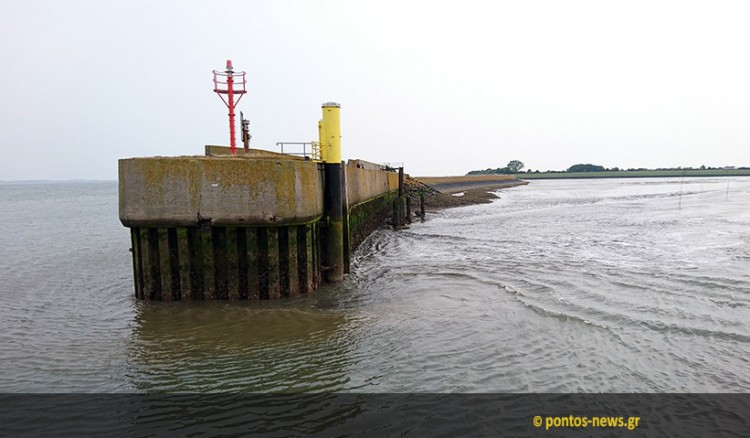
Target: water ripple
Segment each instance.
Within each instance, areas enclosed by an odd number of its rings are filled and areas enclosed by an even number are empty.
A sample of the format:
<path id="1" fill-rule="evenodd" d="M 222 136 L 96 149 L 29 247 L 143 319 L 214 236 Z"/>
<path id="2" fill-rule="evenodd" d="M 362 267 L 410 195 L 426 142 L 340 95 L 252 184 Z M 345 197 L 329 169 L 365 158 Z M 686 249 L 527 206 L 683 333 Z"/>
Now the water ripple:
<path id="1" fill-rule="evenodd" d="M 495 203 L 442 211 L 404 231 L 379 230 L 368 238 L 354 255 L 352 274 L 340 285 L 326 285 L 308 296 L 272 302 L 242 303 L 144 303 L 133 300 L 128 233 L 117 221 L 116 183 L 0 188 L 0 245 L 6 250 L 0 253 L 0 357 L 6 365 L 0 373 L 0 388 L 7 392 L 127 391 L 158 392 L 274 391 L 279 392 L 476 392 L 575 391 L 709 392 L 750 390 L 750 362 L 746 356 L 750 335 L 750 275 L 748 271 L 750 178 L 733 178 L 728 200 L 725 180 L 671 180 L 543 181 L 505 191 Z M 217 421 L 232 422 L 217 411 Z"/>

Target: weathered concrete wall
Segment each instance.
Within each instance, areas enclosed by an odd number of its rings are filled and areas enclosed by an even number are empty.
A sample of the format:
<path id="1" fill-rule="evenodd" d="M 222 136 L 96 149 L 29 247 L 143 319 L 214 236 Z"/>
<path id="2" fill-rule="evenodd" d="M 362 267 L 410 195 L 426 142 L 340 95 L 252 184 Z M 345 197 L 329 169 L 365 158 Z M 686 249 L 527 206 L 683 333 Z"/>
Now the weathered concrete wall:
<path id="1" fill-rule="evenodd" d="M 468 176 L 446 177 L 416 177 L 421 182 L 426 184 L 442 193 L 449 194 L 456 193 L 468 190 L 481 188 L 494 189 L 527 184 L 527 183 L 509 175 L 472 175 Z"/>
<path id="2" fill-rule="evenodd" d="M 392 191 L 364 202 L 359 203 L 351 208 L 348 216 L 349 224 L 349 253 L 353 252 L 372 232 L 383 224 L 385 219 L 392 215 L 392 207 L 394 199 L 397 197 L 397 191 Z"/>
<path id="3" fill-rule="evenodd" d="M 360 203 L 383 195 L 390 192 L 398 190 L 398 173 L 363 167 L 357 167 L 357 164 L 364 163 L 359 160 L 350 160 L 346 167 L 347 197 L 349 206 L 352 207 Z"/>
<path id="4" fill-rule="evenodd" d="M 239 159 L 235 157 L 154 157 L 123 159 L 119 161 L 119 202 L 121 222 L 126 226 L 192 226 L 207 222 L 218 225 L 241 225 L 296 224 L 309 222 L 323 215 L 322 184 L 322 175 L 316 163 L 309 161 L 278 159 Z"/>

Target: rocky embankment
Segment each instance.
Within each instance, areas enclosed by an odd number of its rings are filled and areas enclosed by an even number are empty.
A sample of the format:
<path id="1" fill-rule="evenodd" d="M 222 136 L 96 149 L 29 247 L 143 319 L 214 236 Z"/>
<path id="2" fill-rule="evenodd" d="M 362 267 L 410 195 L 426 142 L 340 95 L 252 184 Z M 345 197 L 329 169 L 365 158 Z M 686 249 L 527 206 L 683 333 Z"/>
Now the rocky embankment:
<path id="1" fill-rule="evenodd" d="M 491 202 L 497 195 L 490 191 L 527 184 L 529 183 L 510 176 L 500 175 L 482 175 L 480 176 L 441 177 L 419 177 L 415 178 L 405 177 L 405 193 L 411 200 L 413 211 L 418 211 L 421 192 L 425 197 L 425 206 L 427 210 L 432 210 Z M 452 196 L 461 192 L 463 196 Z"/>

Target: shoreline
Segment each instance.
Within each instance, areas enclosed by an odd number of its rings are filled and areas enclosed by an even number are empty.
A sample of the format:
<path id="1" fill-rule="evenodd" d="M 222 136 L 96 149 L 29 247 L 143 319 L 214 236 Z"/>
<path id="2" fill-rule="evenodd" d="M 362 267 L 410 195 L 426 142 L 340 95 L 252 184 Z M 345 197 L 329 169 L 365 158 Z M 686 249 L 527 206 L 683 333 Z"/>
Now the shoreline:
<path id="1" fill-rule="evenodd" d="M 670 178 L 693 177 L 737 177 L 750 176 L 750 170 L 744 168 L 742 169 L 720 169 L 702 170 L 698 169 L 686 170 L 645 170 L 623 171 L 580 172 L 556 172 L 522 173 L 513 175 L 519 179 L 539 180 L 546 179 L 601 179 L 624 178 Z"/>
<path id="2" fill-rule="evenodd" d="M 501 181 L 486 181 L 468 184 L 448 181 L 444 184 L 427 184 L 418 178 L 406 177 L 404 195 L 411 199 L 412 211 L 419 212 L 420 194 L 424 193 L 425 203 L 425 210 L 435 212 L 443 209 L 480 204 L 487 204 L 500 197 L 492 191 L 526 185 L 530 182 L 516 179 L 505 179 Z M 439 187 L 447 185 L 451 189 L 442 191 L 432 185 Z M 456 193 L 465 193 L 461 196 L 452 196 Z"/>

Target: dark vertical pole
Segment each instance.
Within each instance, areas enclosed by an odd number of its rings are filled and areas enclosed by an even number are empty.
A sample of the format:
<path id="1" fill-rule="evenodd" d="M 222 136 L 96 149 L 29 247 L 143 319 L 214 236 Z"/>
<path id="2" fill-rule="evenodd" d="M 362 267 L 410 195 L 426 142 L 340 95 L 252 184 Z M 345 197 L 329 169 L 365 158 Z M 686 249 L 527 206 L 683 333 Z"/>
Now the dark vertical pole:
<path id="1" fill-rule="evenodd" d="M 140 232 L 138 228 L 131 228 L 131 249 L 133 258 L 133 262 L 135 286 L 136 299 L 144 299 L 143 288 L 143 280 L 142 261 L 140 247 Z"/>
<path id="2" fill-rule="evenodd" d="M 406 224 L 411 223 L 411 218 L 412 214 L 411 207 L 411 199 L 410 197 L 406 197 Z"/>
<path id="3" fill-rule="evenodd" d="M 314 233 L 313 231 L 317 224 L 301 226 L 297 236 L 302 236 L 297 247 L 303 249 L 300 251 L 301 259 L 300 265 L 304 266 L 304 280 L 302 286 L 302 293 L 308 293 L 312 292 L 315 286 L 314 279 L 315 276 L 314 271 L 314 248 L 313 239 Z"/>
<path id="4" fill-rule="evenodd" d="M 238 229 L 234 227 L 228 227 L 226 230 L 226 254 L 227 288 L 227 298 L 230 300 L 240 300 L 240 261 L 238 247 Z"/>
<path id="5" fill-rule="evenodd" d="M 246 231 L 246 249 L 247 267 L 247 282 L 248 286 L 247 293 L 247 298 L 252 300 L 259 299 L 261 295 L 261 281 L 259 267 L 260 262 L 259 259 L 258 228 L 248 228 Z"/>
<path id="6" fill-rule="evenodd" d="M 397 198 L 393 200 L 392 205 L 393 216 L 392 217 L 392 224 L 394 228 L 394 229 L 398 229 L 400 225 L 400 221 L 399 204 L 400 198 L 397 197 Z"/>
<path id="7" fill-rule="evenodd" d="M 420 193 L 420 215 L 422 220 L 424 220 L 425 216 L 425 198 L 424 193 L 422 190 Z"/>
<path id="8" fill-rule="evenodd" d="M 398 180 L 398 194 L 399 198 L 403 197 L 404 193 L 404 171 L 403 166 L 399 167 Z"/>
<path id="9" fill-rule="evenodd" d="M 202 258 L 203 280 L 203 300 L 216 300 L 216 288 L 214 268 L 214 248 L 212 234 L 212 228 L 209 223 L 203 222 L 200 226 L 201 252 Z"/>
<path id="10" fill-rule="evenodd" d="M 176 231 L 177 235 L 178 257 L 180 277 L 180 291 L 182 300 L 193 300 L 193 284 L 190 273 L 191 271 L 189 242 L 187 228 L 183 227 L 179 227 Z"/>
<path id="11" fill-rule="evenodd" d="M 343 160 L 341 164 L 342 196 L 342 205 L 343 245 L 343 253 L 344 273 L 346 274 L 350 273 L 351 248 L 350 239 L 349 216 L 349 211 L 347 187 L 347 181 L 346 166 Z"/>
<path id="12" fill-rule="evenodd" d="M 398 196 L 395 201 L 394 216 L 394 228 L 400 228 L 404 223 L 404 207 L 403 203 L 404 191 L 404 171 L 402 165 L 398 170 Z"/>
<path id="13" fill-rule="evenodd" d="M 297 296 L 300 292 L 299 282 L 301 268 L 298 263 L 298 248 L 297 227 L 286 227 L 287 231 L 287 265 L 288 275 L 287 279 L 288 283 L 288 294 L 291 296 Z"/>
<path id="14" fill-rule="evenodd" d="M 321 261 L 322 257 L 321 252 L 322 252 L 321 247 L 323 243 L 321 228 L 323 220 L 313 223 L 310 230 L 311 235 L 313 270 L 312 268 L 313 280 L 313 288 L 317 288 L 321 282 Z"/>
<path id="15" fill-rule="evenodd" d="M 168 228 L 158 228 L 158 243 L 159 267 L 161 286 L 161 301 L 172 301 L 173 294 L 171 273 L 170 253 L 168 239 Z"/>
<path id="16" fill-rule="evenodd" d="M 142 299 L 147 300 L 153 299 L 155 295 L 154 272 L 155 268 L 154 265 L 153 248 L 150 243 L 150 228 L 139 228 L 141 264 L 142 268 L 141 273 L 143 278 Z"/>
<path id="17" fill-rule="evenodd" d="M 325 275 L 325 280 L 330 283 L 335 283 L 343 280 L 344 270 L 343 226 L 342 177 L 342 170 L 340 162 L 324 164 L 325 180 L 324 207 L 327 218 L 327 227 L 325 235 L 324 263 L 327 268 Z"/>
<path id="18" fill-rule="evenodd" d="M 266 276 L 268 282 L 267 293 L 267 297 L 271 299 L 280 298 L 281 294 L 280 258 L 279 243 L 279 227 L 267 227 L 267 267 Z"/>

